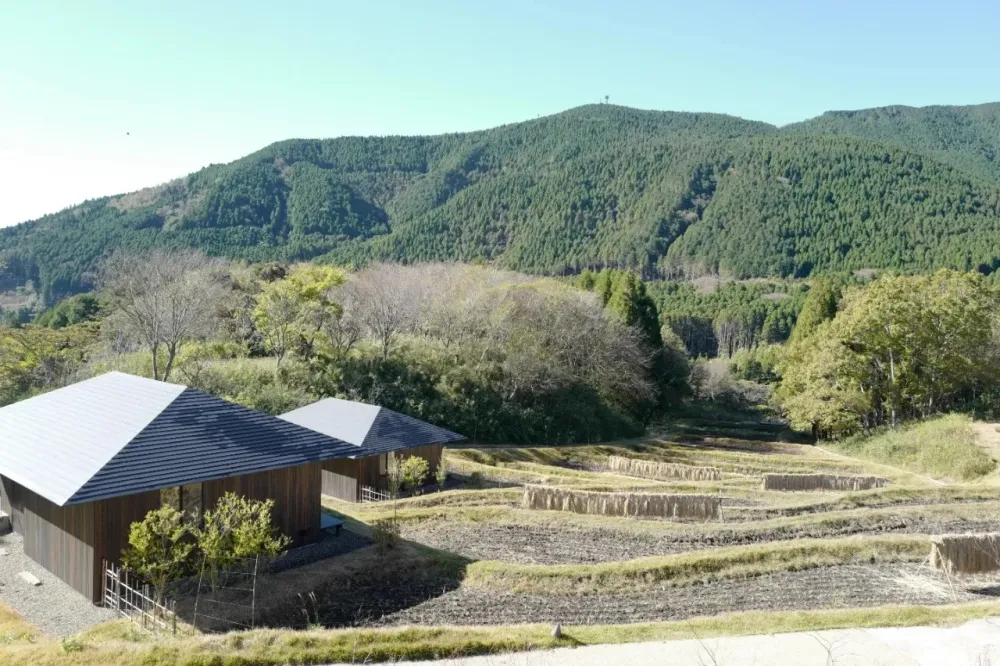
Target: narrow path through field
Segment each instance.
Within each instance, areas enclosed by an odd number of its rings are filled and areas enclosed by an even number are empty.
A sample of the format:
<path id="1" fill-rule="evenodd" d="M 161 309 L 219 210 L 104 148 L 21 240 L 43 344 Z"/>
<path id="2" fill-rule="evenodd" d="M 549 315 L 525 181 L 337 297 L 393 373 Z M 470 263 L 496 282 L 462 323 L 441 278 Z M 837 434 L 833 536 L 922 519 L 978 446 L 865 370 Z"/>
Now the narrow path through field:
<path id="1" fill-rule="evenodd" d="M 949 628 L 922 627 L 838 630 L 757 636 L 699 639 L 623 644 L 610 644 L 443 660 L 434 663 L 440 666 L 605 666 L 613 664 L 628 664 L 632 666 L 702 666 L 709 663 L 730 666 L 826 666 L 832 664 L 839 666 L 972 666 L 995 664 L 1000 656 L 1000 620 L 984 619 Z M 417 666 L 427 662 L 399 662 L 396 666 Z"/>

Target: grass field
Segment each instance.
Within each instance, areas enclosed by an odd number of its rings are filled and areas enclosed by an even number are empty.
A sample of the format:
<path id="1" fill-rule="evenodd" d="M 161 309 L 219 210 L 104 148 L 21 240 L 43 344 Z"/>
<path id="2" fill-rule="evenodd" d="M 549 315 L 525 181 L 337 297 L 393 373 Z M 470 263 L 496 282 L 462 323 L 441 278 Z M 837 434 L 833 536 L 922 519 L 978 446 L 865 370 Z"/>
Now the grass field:
<path id="1" fill-rule="evenodd" d="M 955 482 L 976 480 L 992 472 L 997 465 L 978 443 L 969 418 L 959 415 L 950 415 L 914 425 L 898 431 L 887 431 L 872 437 L 854 437 L 829 447 L 843 454 L 872 461 L 882 462 L 941 480 Z"/>
<path id="2" fill-rule="evenodd" d="M 1000 530 L 1000 484 L 993 483 L 995 464 L 980 448 L 969 422 L 953 416 L 902 431 L 820 447 L 794 441 L 770 424 L 747 424 L 742 438 L 738 422 L 690 423 L 666 427 L 641 440 L 552 448 L 457 449 L 446 452 L 448 468 L 462 486 L 387 503 L 351 504 L 325 498 L 327 508 L 345 517 L 348 529 L 371 537 L 374 523 L 392 518 L 399 522 L 402 543 L 385 551 L 372 546 L 275 576 L 264 583 L 257 623 L 270 629 L 179 638 L 154 637 L 121 620 L 61 641 L 45 638 L 14 614 L 0 610 L 0 664 L 206 664 L 233 665 L 386 661 L 473 654 L 568 645 L 849 627 L 955 623 L 995 613 L 1000 577 L 986 574 L 950 579 L 926 565 L 930 534 Z M 711 494 L 722 500 L 722 519 L 700 522 L 628 518 L 526 509 L 522 505 L 523 483 L 610 492 Z M 858 492 L 789 492 L 761 490 L 761 473 L 873 474 L 890 479 L 888 487 Z M 720 479 L 698 481 L 637 478 L 608 471 L 610 455 L 719 469 Z M 556 621 L 565 627 L 562 641 L 548 635 Z"/>

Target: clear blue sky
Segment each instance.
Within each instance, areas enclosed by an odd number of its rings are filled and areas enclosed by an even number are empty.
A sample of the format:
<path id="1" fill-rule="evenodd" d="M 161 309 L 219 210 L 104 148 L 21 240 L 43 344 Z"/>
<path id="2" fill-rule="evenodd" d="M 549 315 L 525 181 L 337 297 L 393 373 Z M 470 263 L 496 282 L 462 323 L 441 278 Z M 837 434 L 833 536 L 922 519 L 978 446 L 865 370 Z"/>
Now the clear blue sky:
<path id="1" fill-rule="evenodd" d="M 888 105 L 967 104 L 1000 100 L 999 8 L 991 1 L 721 0 L 710 2 L 561 0 L 544 2 L 318 0 L 314 2 L 212 1 L 129 2 L 0 0 L 0 225 L 21 221 L 94 197 L 137 189 L 176 177 L 213 162 L 230 161 L 278 139 L 356 134 L 407 134 L 470 130 L 533 118 L 610 96 L 613 103 L 651 109 L 723 112 L 784 125 L 827 110 Z"/>

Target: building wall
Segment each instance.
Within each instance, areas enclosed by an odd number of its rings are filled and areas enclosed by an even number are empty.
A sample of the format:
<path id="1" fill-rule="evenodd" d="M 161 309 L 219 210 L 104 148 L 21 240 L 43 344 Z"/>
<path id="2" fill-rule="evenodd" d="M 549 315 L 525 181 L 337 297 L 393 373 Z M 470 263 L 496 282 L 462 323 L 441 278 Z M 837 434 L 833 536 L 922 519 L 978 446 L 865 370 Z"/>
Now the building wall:
<path id="1" fill-rule="evenodd" d="M 100 562 L 95 563 L 95 513 L 93 504 L 86 504 L 60 507 L 30 490 L 4 477 L 0 477 L 5 503 L 9 506 L 13 530 L 22 536 L 25 554 L 90 599 L 96 600 L 100 598 L 99 576 L 95 575 L 95 569 L 100 568 Z"/>
<path id="2" fill-rule="evenodd" d="M 102 600 L 105 562 L 120 562 L 121 552 L 127 545 L 131 524 L 142 520 L 148 512 L 161 507 L 160 490 L 82 504 L 61 507 L 4 477 L 0 477 L 0 501 L 9 506 L 13 530 L 24 538 L 24 553 L 95 603 Z M 279 530 L 290 537 L 296 546 L 311 542 L 320 536 L 320 520 L 321 462 L 202 483 L 202 501 L 205 508 L 211 508 L 225 492 L 230 491 L 256 500 L 275 499 L 273 519 Z"/>
<path id="3" fill-rule="evenodd" d="M 355 459 L 339 459 L 326 461 L 322 464 L 322 494 L 346 501 L 354 502 L 359 500 L 360 485 L 358 481 L 360 474 L 360 461 Z"/>
<path id="4" fill-rule="evenodd" d="M 254 474 L 202 482 L 202 505 L 207 511 L 227 492 L 258 500 L 275 499 L 273 522 L 280 531 L 291 538 L 295 546 L 314 541 L 321 536 L 320 527 L 321 508 L 320 499 L 322 484 L 322 463 L 318 462 L 300 466 L 283 468 Z"/>
<path id="5" fill-rule="evenodd" d="M 330 460 L 323 463 L 323 472 L 322 493 L 326 495 L 347 501 L 360 501 L 361 486 L 367 486 L 384 491 L 388 490 L 387 476 L 381 472 L 385 467 L 380 461 L 381 456 L 377 455 L 355 459 Z M 442 444 L 433 444 L 396 451 L 397 455 L 404 459 L 410 457 L 423 457 L 430 463 L 429 480 L 433 479 L 441 460 L 444 448 Z"/>
<path id="6" fill-rule="evenodd" d="M 160 492 L 157 490 L 138 494 L 102 500 L 93 503 L 95 531 L 94 578 L 94 594 L 91 599 L 95 602 L 101 602 L 103 593 L 103 578 L 106 561 L 120 564 L 122 551 L 128 546 L 129 533 L 132 523 L 142 521 L 149 512 L 160 508 Z"/>

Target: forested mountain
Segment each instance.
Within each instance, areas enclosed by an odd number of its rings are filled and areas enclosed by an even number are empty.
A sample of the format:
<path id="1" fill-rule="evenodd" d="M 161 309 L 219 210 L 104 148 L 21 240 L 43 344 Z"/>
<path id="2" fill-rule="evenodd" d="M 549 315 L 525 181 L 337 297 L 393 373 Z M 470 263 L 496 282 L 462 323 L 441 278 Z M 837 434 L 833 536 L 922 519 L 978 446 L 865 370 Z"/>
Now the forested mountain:
<path id="1" fill-rule="evenodd" d="M 869 268 L 927 269 L 939 266 L 1000 267 L 1000 180 L 989 147 L 997 145 L 996 106 L 938 109 L 891 109 L 831 114 L 785 129 L 722 115 L 642 111 L 611 105 L 589 105 L 552 116 L 478 132 L 428 137 L 349 138 L 282 141 L 228 165 L 215 165 L 165 185 L 122 196 L 99 199 L 0 232 L 0 292 L 30 282 L 48 304 L 63 295 L 87 289 L 100 259 L 115 248 L 194 246 L 210 253 L 255 261 L 317 259 L 356 265 L 375 259 L 410 261 L 437 259 L 485 260 L 522 271 L 553 274 L 607 266 L 640 268 L 648 276 L 687 276 L 716 272 L 735 277 L 808 275 L 815 272 Z"/>
<path id="2" fill-rule="evenodd" d="M 856 111 L 832 111 L 810 120 L 786 127 L 785 131 L 794 133 L 847 135 L 894 143 L 902 147 L 927 154 L 945 163 L 995 181 L 1000 180 L 1000 102 L 973 106 L 934 106 L 918 108 L 902 106 L 894 106 Z"/>

